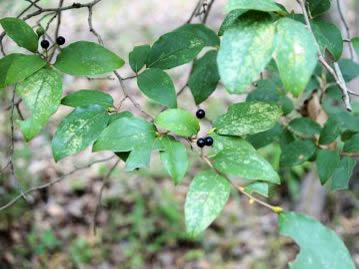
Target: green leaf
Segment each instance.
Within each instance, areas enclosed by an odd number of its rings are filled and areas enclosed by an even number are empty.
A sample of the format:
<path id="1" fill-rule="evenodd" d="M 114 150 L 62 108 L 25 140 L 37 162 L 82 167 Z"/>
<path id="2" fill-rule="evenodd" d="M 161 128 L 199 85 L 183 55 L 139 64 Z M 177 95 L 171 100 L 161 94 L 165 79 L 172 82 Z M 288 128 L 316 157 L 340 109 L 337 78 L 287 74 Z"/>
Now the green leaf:
<path id="1" fill-rule="evenodd" d="M 275 52 L 274 58 L 277 64 L 283 85 L 286 91 L 293 93 L 293 95 L 298 96 L 303 92 L 309 82 L 310 79 L 317 64 L 317 53 L 315 45 L 315 40 L 312 34 L 308 30 L 304 24 L 294 20 L 286 18 L 282 18 L 277 23 L 277 29 L 278 45 Z"/>
<path id="2" fill-rule="evenodd" d="M 275 35 L 275 27 L 271 20 L 270 16 L 266 14 L 254 12 L 248 12 L 240 17 L 236 25 L 227 30 L 224 34 L 218 54 L 217 62 L 221 79 L 228 91 L 232 93 L 239 93 L 246 89 L 253 82 L 257 79 L 271 59 L 274 51 Z"/>
<path id="3" fill-rule="evenodd" d="M 277 173 L 266 159 L 256 152 L 252 145 L 240 138 L 236 137 L 227 137 L 214 134 L 213 136 L 214 142 L 213 149 L 209 157 L 211 158 L 216 169 L 223 173 L 251 180 L 260 180 L 272 183 L 278 184 L 280 183 L 280 179 Z"/>
<path id="4" fill-rule="evenodd" d="M 92 144 L 100 135 L 107 125 L 109 117 L 105 108 L 99 105 L 93 105 L 85 107 L 78 107 L 63 120 L 58 127 L 52 142 L 52 150 L 55 161 L 58 161 L 66 157 L 82 151 Z"/>
<path id="5" fill-rule="evenodd" d="M 359 64 L 349 59 L 342 59 L 338 61 L 339 66 L 341 70 L 345 81 L 348 82 L 349 82 L 355 78 L 359 75 Z M 333 81 L 333 78 L 331 78 L 330 81 Z"/>
<path id="6" fill-rule="evenodd" d="M 335 119 L 330 118 L 325 124 L 322 130 L 321 130 L 319 142 L 322 145 L 326 145 L 330 144 L 336 140 L 340 133 L 340 129 L 339 125 Z"/>
<path id="7" fill-rule="evenodd" d="M 185 219 L 187 232 L 192 236 L 196 236 L 206 229 L 218 216 L 226 204 L 228 200 L 230 192 L 230 186 L 225 178 L 211 171 L 203 171 L 196 176 L 191 183 L 186 197 L 185 208 Z"/>
<path id="8" fill-rule="evenodd" d="M 286 115 L 293 111 L 294 107 L 293 103 L 288 97 L 284 95 L 279 92 L 279 86 L 272 80 L 261 80 L 257 82 L 257 86 L 255 90 L 250 92 L 247 96 L 246 101 L 258 101 L 273 104 L 277 104 L 281 105 L 282 109 L 284 115 Z"/>
<path id="9" fill-rule="evenodd" d="M 217 63 L 216 58 L 217 60 L 217 51 L 212 50 L 207 52 L 203 57 L 198 60 L 194 61 L 193 69 L 188 82 L 188 85 L 191 90 L 193 96 L 195 100 L 196 105 L 198 105 L 207 99 L 215 90 L 220 79 L 218 71 Z"/>
<path id="10" fill-rule="evenodd" d="M 321 130 L 321 126 L 317 123 L 311 119 L 306 117 L 301 117 L 299 118 L 293 119 L 293 120 L 289 122 L 289 128 L 295 133 L 303 136 L 312 137 L 318 134 L 320 134 Z"/>
<path id="11" fill-rule="evenodd" d="M 300 251 L 295 261 L 290 263 L 289 266 L 292 269 L 307 269 L 311 268 L 322 269 L 326 268 L 335 269 L 355 269 L 355 266 L 346 247 L 340 238 L 332 231 L 313 218 L 300 214 L 292 212 L 284 212 L 279 215 L 279 227 L 281 235 L 291 237 L 300 246 Z"/>
<path id="12" fill-rule="evenodd" d="M 148 56 L 146 65 L 153 68 L 168 69 L 185 64 L 193 60 L 203 48 L 205 45 L 204 41 L 196 35 L 192 33 L 185 31 L 175 31 L 166 34 L 162 36 L 154 43 Z"/>
<path id="13" fill-rule="evenodd" d="M 351 41 L 354 48 L 358 56 L 359 56 L 359 37 L 355 37 L 354 39 L 353 37 Z"/>
<path id="14" fill-rule="evenodd" d="M 229 13 L 225 18 L 220 27 L 218 34 L 220 36 L 222 36 L 224 33 L 226 31 L 236 24 L 237 21 L 239 17 L 243 14 L 247 12 L 247 10 L 236 9 L 229 12 Z"/>
<path id="15" fill-rule="evenodd" d="M 231 105 L 228 109 L 228 112 L 216 119 L 213 125 L 216 129 L 216 133 L 223 135 L 242 136 L 244 135 L 260 133 L 273 128 L 275 124 L 282 114 L 281 108 L 277 105 L 258 102 L 247 102 L 245 103 L 240 103 Z"/>
<path id="16" fill-rule="evenodd" d="M 129 63 L 130 65 L 132 70 L 136 73 L 137 73 L 144 67 L 147 60 L 147 58 L 151 49 L 152 48 L 148 45 L 143 45 L 141 46 L 137 46 L 130 52 L 129 57 Z"/>
<path id="17" fill-rule="evenodd" d="M 335 62 L 339 60 L 342 54 L 343 50 L 343 42 L 341 33 L 339 29 L 335 25 L 325 21 L 321 19 L 316 19 L 311 22 L 314 35 L 321 49 L 323 54 L 327 49 L 334 58 Z"/>
<path id="18" fill-rule="evenodd" d="M 106 73 L 111 72 L 123 66 L 124 62 L 121 58 L 109 50 L 95 43 L 86 41 L 79 41 L 69 45 L 61 51 L 56 60 L 55 67 L 61 71 L 68 74 L 76 76 L 92 76 L 101 75 Z"/>
<path id="19" fill-rule="evenodd" d="M 350 138 L 350 139 L 345 142 L 343 150 L 344 152 L 353 153 L 359 153 L 359 134 L 355 134 L 355 135 Z"/>
<path id="20" fill-rule="evenodd" d="M 161 144 L 163 149 L 160 153 L 160 157 L 163 164 L 165 168 L 168 173 L 172 178 L 175 184 L 180 184 L 187 171 L 188 167 L 188 161 L 187 152 L 185 146 L 181 143 L 177 141 L 172 137 L 165 136 L 158 139 Z"/>
<path id="21" fill-rule="evenodd" d="M 160 104 L 164 105 L 171 108 L 177 108 L 177 98 L 176 94 L 175 87 L 171 78 L 167 73 L 160 69 L 156 68 L 151 68 L 146 70 L 139 75 L 137 79 L 137 84 L 140 89 L 146 96 Z"/>
<path id="22" fill-rule="evenodd" d="M 289 167 L 301 164 L 312 157 L 316 151 L 316 147 L 312 141 L 306 140 L 297 140 L 289 144 L 285 145 L 282 149 L 282 153 L 280 159 L 280 165 L 283 166 L 287 166 Z"/>
<path id="23" fill-rule="evenodd" d="M 155 124 L 176 134 L 181 136 L 190 137 L 198 133 L 200 127 L 199 122 L 190 112 L 180 109 L 170 109 L 161 113 L 157 116 L 155 120 Z"/>
<path id="24" fill-rule="evenodd" d="M 267 183 L 257 182 L 255 183 L 254 183 L 247 185 L 244 189 L 245 192 L 251 194 L 254 192 L 259 194 L 265 197 L 268 197 L 269 189 L 268 185 Z"/>
<path id="25" fill-rule="evenodd" d="M 340 162 L 340 157 L 338 152 L 327 150 L 321 150 L 317 152 L 316 165 L 319 177 L 322 185 L 324 185 L 331 177 L 338 166 Z"/>
<path id="26" fill-rule="evenodd" d="M 22 81 L 36 72 L 46 65 L 46 61 L 39 56 L 35 55 L 28 55 L 13 53 L 15 54 L 10 54 L 0 59 L 0 89 L 5 87 Z"/>
<path id="27" fill-rule="evenodd" d="M 156 138 L 156 130 L 153 124 L 141 119 L 133 117 L 127 117 L 125 116 L 114 121 L 105 129 L 97 140 L 93 147 L 94 152 L 109 150 L 115 152 L 131 152 L 126 162 L 126 171 L 131 171 L 137 168 L 143 168 L 148 167 L 150 160 L 153 145 Z"/>
<path id="28" fill-rule="evenodd" d="M 48 122 L 49 118 L 56 112 L 60 104 L 62 93 L 62 81 L 60 75 L 55 70 L 48 68 L 44 68 L 34 74 L 18 85 L 16 89 L 17 94 L 23 100 L 25 104 L 31 112 L 31 117 L 24 121 L 20 121 L 20 128 L 27 142 L 29 141 L 39 133 Z"/>
<path id="29" fill-rule="evenodd" d="M 278 141 L 283 131 L 279 123 L 276 123 L 274 127 L 271 129 L 264 132 L 263 132 L 248 136 L 246 139 L 249 143 L 253 145 L 253 147 L 257 149 L 260 148 L 264 147 L 276 141 Z"/>
<path id="30" fill-rule="evenodd" d="M 312 17 L 315 17 L 324 13 L 330 9 L 331 5 L 330 0 L 307 0 L 307 2 L 309 6 L 310 13 Z"/>
<path id="31" fill-rule="evenodd" d="M 353 173 L 353 169 L 354 169 L 357 163 L 357 161 L 349 157 L 344 157 L 340 162 L 338 167 L 336 168 L 334 172 L 329 186 L 331 191 L 342 190 L 348 189 L 349 183 L 349 181 Z"/>
<path id="32" fill-rule="evenodd" d="M 7 35 L 19 46 L 25 48 L 30 51 L 32 52 L 36 52 L 38 47 L 38 37 L 31 27 L 27 23 L 20 19 L 16 18 L 7 17 L 0 20 L 0 23 L 4 30 Z"/>
<path id="33" fill-rule="evenodd" d="M 94 105 L 100 105 L 104 107 L 104 108 L 108 108 L 113 107 L 113 99 L 110 95 L 97 90 L 79 90 L 65 97 L 61 100 L 61 104 L 72 107 L 76 107 Z"/>
<path id="34" fill-rule="evenodd" d="M 115 113 L 111 114 L 110 117 L 108 124 L 109 125 L 113 122 L 117 120 L 118 119 L 126 117 L 134 117 L 132 113 L 128 111 L 122 111 L 124 112 Z"/>
<path id="35" fill-rule="evenodd" d="M 236 9 L 247 10 L 254 10 L 268 12 L 277 12 L 281 14 L 286 14 L 286 11 L 279 5 L 274 1 L 272 0 L 255 0 L 257 1 L 249 0 L 229 0 L 227 5 L 226 7 L 226 11 L 229 12 Z"/>
<path id="36" fill-rule="evenodd" d="M 177 32 L 180 31 L 189 32 L 195 35 L 204 41 L 204 46 L 217 47 L 219 47 L 220 43 L 220 40 L 216 33 L 205 25 L 203 24 L 186 24 L 174 30 Z"/>

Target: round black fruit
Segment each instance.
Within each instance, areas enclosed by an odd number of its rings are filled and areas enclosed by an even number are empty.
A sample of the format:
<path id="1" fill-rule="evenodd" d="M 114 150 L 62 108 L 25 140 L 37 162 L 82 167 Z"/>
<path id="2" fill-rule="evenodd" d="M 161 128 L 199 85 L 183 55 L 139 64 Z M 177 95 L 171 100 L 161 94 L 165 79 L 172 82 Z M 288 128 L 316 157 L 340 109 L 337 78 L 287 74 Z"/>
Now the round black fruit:
<path id="1" fill-rule="evenodd" d="M 206 144 L 205 139 L 201 138 L 200 137 L 197 141 L 197 146 L 201 148 L 203 148 Z"/>
<path id="2" fill-rule="evenodd" d="M 59 36 L 58 38 L 57 36 L 56 42 L 59 46 L 64 45 L 66 41 L 64 37 L 63 36 Z"/>
<path id="3" fill-rule="evenodd" d="M 40 44 L 42 48 L 46 49 L 49 48 L 50 44 L 48 40 L 42 40 Z"/>
<path id="4" fill-rule="evenodd" d="M 202 109 L 198 109 L 200 110 L 197 110 L 196 114 L 197 118 L 202 119 L 205 117 L 205 111 Z"/>
<path id="5" fill-rule="evenodd" d="M 214 142 L 213 138 L 211 137 L 206 137 L 205 140 L 205 145 L 208 146 L 212 146 Z"/>

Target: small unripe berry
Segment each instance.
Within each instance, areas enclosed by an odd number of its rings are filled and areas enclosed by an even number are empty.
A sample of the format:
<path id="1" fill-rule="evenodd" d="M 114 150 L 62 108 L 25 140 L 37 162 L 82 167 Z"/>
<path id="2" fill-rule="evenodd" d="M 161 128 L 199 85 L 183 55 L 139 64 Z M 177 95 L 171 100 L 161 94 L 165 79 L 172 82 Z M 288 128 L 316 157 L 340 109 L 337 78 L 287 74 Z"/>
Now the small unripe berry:
<path id="1" fill-rule="evenodd" d="M 200 137 L 197 141 L 197 146 L 201 148 L 203 148 L 205 145 L 206 144 L 205 139 L 201 138 Z"/>
<path id="2" fill-rule="evenodd" d="M 45 40 L 42 40 L 40 44 L 43 49 L 45 49 L 49 48 L 50 44 L 49 41 L 44 39 Z"/>
<path id="3" fill-rule="evenodd" d="M 40 28 L 39 26 L 36 30 L 36 33 L 38 36 L 39 37 L 43 36 L 45 33 L 45 29 L 44 28 L 40 26 Z"/>
<path id="4" fill-rule="evenodd" d="M 205 116 L 205 111 L 203 109 L 199 109 L 198 111 L 197 109 L 196 116 L 198 119 L 203 119 Z"/>
<path id="5" fill-rule="evenodd" d="M 205 140 L 205 145 L 208 146 L 212 146 L 214 142 L 213 138 L 211 137 L 206 137 Z"/>
<path id="6" fill-rule="evenodd" d="M 57 37 L 56 41 L 59 46 L 64 45 L 66 41 L 64 37 L 62 36 L 58 36 L 60 37 Z"/>

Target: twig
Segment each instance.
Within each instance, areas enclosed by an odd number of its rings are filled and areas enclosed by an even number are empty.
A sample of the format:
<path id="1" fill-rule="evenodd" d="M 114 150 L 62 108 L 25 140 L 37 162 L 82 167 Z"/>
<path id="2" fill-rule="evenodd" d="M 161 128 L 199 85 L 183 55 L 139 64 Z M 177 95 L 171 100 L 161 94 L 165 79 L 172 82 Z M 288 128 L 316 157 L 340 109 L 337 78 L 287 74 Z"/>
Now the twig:
<path id="1" fill-rule="evenodd" d="M 88 164 L 84 166 L 80 167 L 74 169 L 68 173 L 63 175 L 52 181 L 48 183 L 33 187 L 27 190 L 23 193 L 25 195 L 27 195 L 33 192 L 48 188 L 60 182 L 69 176 L 79 171 L 89 168 L 95 164 L 96 164 L 109 161 L 115 157 L 115 155 L 109 158 L 103 159 L 102 159 L 91 162 Z M 23 197 L 21 193 L 19 194 L 9 202 L 6 204 L 0 207 L 0 211 L 1 211 L 13 205 L 20 199 Z"/>
<path id="2" fill-rule="evenodd" d="M 99 213 L 100 213 L 102 206 L 102 200 L 103 192 L 106 186 L 107 181 L 111 176 L 118 164 L 120 163 L 121 159 L 120 159 L 116 161 L 116 162 L 111 168 L 103 179 L 103 183 L 100 190 L 96 207 L 95 212 L 93 217 L 92 228 L 93 234 L 96 235 L 97 228 L 97 224 L 96 221 Z"/>
<path id="3" fill-rule="evenodd" d="M 89 14 L 88 19 L 89 31 L 94 34 L 97 38 L 98 39 L 98 43 L 103 46 L 104 45 L 103 41 L 101 37 L 97 32 L 93 26 L 92 18 L 93 14 L 92 7 L 93 9 L 93 6 L 89 6 L 88 8 L 88 12 Z"/>
<path id="4" fill-rule="evenodd" d="M 205 0 L 200 0 L 198 1 L 196 6 L 192 12 L 190 17 L 189 18 L 186 23 L 187 24 L 191 23 L 194 18 L 202 6 L 204 1 Z"/>
<path id="5" fill-rule="evenodd" d="M 337 4 L 338 12 L 340 16 L 340 18 L 344 26 L 346 32 L 346 36 L 348 40 L 351 40 L 351 37 L 349 25 L 344 15 L 341 4 L 341 0 L 336 0 Z M 354 60 L 354 50 L 351 42 L 349 42 L 349 46 L 350 54 L 351 59 Z"/>

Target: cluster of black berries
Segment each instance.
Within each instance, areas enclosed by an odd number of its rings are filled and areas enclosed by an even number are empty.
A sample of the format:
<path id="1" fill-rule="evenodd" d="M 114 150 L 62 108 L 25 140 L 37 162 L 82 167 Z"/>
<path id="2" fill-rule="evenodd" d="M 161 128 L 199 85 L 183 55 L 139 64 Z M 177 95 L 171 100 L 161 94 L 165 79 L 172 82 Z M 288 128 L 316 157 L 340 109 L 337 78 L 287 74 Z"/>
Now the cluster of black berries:
<path id="1" fill-rule="evenodd" d="M 43 39 L 40 44 L 43 49 L 48 49 L 50 45 L 50 42 L 48 40 L 44 39 Z M 59 36 L 56 40 L 56 42 L 59 46 L 64 45 L 66 41 L 64 37 L 63 36 Z"/>
<path id="2" fill-rule="evenodd" d="M 197 141 L 197 146 L 201 148 L 203 148 L 205 146 L 212 146 L 214 142 L 213 138 L 209 136 L 204 138 L 199 138 Z M 198 119 L 203 119 L 205 116 L 205 111 L 203 109 L 199 109 L 196 113 L 196 115 Z"/>

